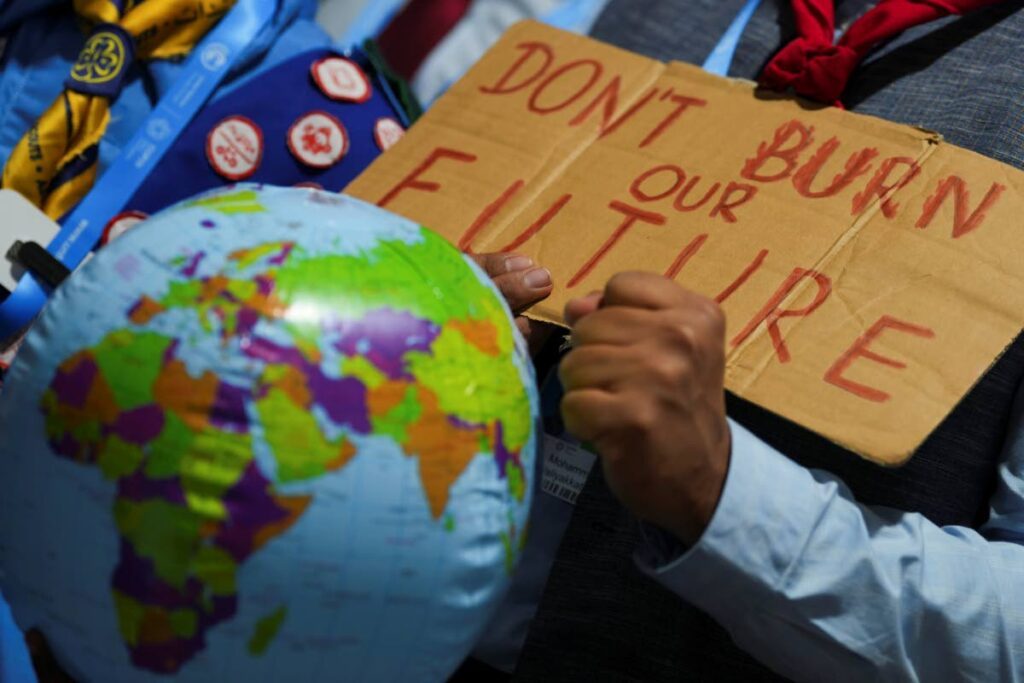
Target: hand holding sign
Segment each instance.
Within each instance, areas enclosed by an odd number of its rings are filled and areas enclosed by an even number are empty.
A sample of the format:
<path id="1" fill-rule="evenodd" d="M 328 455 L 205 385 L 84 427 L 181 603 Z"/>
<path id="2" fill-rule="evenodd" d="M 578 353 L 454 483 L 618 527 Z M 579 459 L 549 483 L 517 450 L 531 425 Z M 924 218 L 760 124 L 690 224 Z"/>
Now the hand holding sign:
<path id="1" fill-rule="evenodd" d="M 609 487 L 632 512 L 690 542 L 698 537 L 711 518 L 723 488 L 728 467 L 730 447 L 724 400 L 725 319 L 717 304 L 656 274 L 630 273 L 614 276 L 603 292 L 569 302 L 565 319 L 573 328 L 574 350 L 562 361 L 560 376 L 566 392 L 561 407 L 567 429 L 581 440 L 592 442 L 601 456 Z"/>
<path id="2" fill-rule="evenodd" d="M 553 330 L 554 326 L 519 315 L 525 310 L 549 296 L 553 289 L 551 276 L 548 270 L 535 265 L 534 261 L 528 257 L 506 253 L 490 253 L 471 256 L 494 282 L 516 316 L 516 325 L 527 341 L 532 352 L 538 351 Z"/>

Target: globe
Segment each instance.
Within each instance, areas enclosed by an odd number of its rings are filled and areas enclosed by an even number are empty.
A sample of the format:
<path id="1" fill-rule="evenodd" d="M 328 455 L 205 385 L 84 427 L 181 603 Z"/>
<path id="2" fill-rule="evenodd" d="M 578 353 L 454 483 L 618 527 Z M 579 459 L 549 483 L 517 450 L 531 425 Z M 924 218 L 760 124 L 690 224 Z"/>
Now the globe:
<path id="1" fill-rule="evenodd" d="M 60 287 L 26 339 L 0 396 L 0 585 L 20 628 L 40 628 L 63 668 L 82 681 L 443 681 L 467 654 L 502 596 L 522 544 L 531 494 L 538 405 L 531 365 L 503 299 L 481 270 L 437 235 L 393 214 L 344 196 L 306 189 L 236 186 L 175 205 L 149 219 L 106 247 Z"/>

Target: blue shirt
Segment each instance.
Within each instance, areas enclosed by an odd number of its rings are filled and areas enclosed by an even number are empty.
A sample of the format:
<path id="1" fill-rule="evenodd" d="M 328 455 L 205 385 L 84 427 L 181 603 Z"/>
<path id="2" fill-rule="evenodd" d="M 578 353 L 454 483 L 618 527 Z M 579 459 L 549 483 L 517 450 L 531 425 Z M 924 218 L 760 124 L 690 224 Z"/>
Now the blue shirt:
<path id="1" fill-rule="evenodd" d="M 637 564 L 654 579 L 713 617 L 728 630 L 737 644 L 774 670 L 796 680 L 862 681 L 867 680 L 1024 680 L 1024 392 L 1020 393 L 1014 410 L 989 521 L 978 530 L 956 526 L 938 527 L 919 514 L 857 504 L 843 482 L 826 472 L 805 469 L 780 454 L 735 423 L 731 424 L 733 442 L 730 468 L 718 507 L 699 541 L 687 550 L 662 531 L 645 529 L 646 543 L 637 553 Z"/>

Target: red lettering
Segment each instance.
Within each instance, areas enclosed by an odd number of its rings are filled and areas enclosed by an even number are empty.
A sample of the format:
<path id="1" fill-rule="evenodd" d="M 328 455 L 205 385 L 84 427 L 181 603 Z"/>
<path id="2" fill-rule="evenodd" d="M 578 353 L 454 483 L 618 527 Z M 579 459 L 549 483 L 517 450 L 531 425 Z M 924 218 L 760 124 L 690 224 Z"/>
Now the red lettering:
<path id="1" fill-rule="evenodd" d="M 664 275 L 670 279 L 674 279 L 686 264 L 701 248 L 708 237 L 708 234 L 700 234 L 684 247 L 672 264 L 666 271 Z"/>
<path id="2" fill-rule="evenodd" d="M 684 202 L 698 182 L 699 183 L 702 177 L 698 175 L 690 179 L 673 202 L 673 206 L 677 211 L 684 212 L 694 211 L 706 204 L 719 189 L 721 184 L 716 181 L 700 200 L 695 203 L 688 205 Z"/>
<path id="3" fill-rule="evenodd" d="M 922 214 L 914 226 L 921 229 L 928 227 L 948 195 L 952 192 L 954 196 L 954 222 L 952 236 L 956 239 L 978 228 L 984 221 L 988 212 L 1007 188 L 1003 184 L 993 183 L 986 195 L 975 210 L 968 215 L 970 194 L 965 182 L 958 176 L 952 175 L 940 182 L 934 194 L 925 201 Z"/>
<path id="4" fill-rule="evenodd" d="M 619 201 L 612 201 L 608 207 L 623 214 L 625 218 L 612 234 L 598 250 L 580 269 L 568 282 L 567 287 L 572 288 L 581 282 L 600 262 L 621 238 L 639 221 L 653 225 L 663 225 L 666 221 L 666 217 L 660 214 L 641 210 Z"/>
<path id="5" fill-rule="evenodd" d="M 385 207 L 393 201 L 403 190 L 414 189 L 426 192 L 437 192 L 440 188 L 440 184 L 433 181 L 424 181 L 419 179 L 421 175 L 431 168 L 436 162 L 443 158 L 448 158 L 470 164 L 478 159 L 475 155 L 447 148 L 439 147 L 430 152 L 426 159 L 422 162 L 380 199 L 377 204 L 381 207 Z"/>
<path id="6" fill-rule="evenodd" d="M 666 131 L 686 110 L 692 106 L 704 106 L 707 104 L 706 100 L 682 95 L 671 95 L 670 99 L 676 104 L 675 108 L 670 111 L 668 115 L 663 119 L 639 145 L 640 148 L 646 147 L 652 143 Z M 662 96 L 663 101 L 669 93 L 667 93 Z"/>
<path id="7" fill-rule="evenodd" d="M 515 46 L 524 52 L 518 59 L 493 85 L 480 87 L 481 92 L 489 94 L 509 94 L 523 89 L 529 86 L 544 74 L 553 60 L 554 54 L 550 45 L 539 42 L 526 42 Z M 516 84 L 509 85 L 509 82 L 516 74 L 535 54 L 539 54 L 544 62 L 531 74 Z"/>
<path id="8" fill-rule="evenodd" d="M 602 135 L 608 128 L 618 107 L 618 98 L 621 87 L 621 77 L 617 75 L 613 79 L 596 98 L 569 122 L 569 126 L 578 126 L 588 119 L 593 112 L 598 108 L 602 101 L 606 100 L 599 130 Z"/>
<path id="9" fill-rule="evenodd" d="M 637 113 L 641 109 L 649 103 L 652 98 L 656 96 L 659 91 L 659 88 L 652 88 L 641 98 L 632 105 L 608 127 L 602 131 L 599 137 L 602 138 L 614 132 Z"/>
<path id="10" fill-rule="evenodd" d="M 730 182 L 714 207 L 710 213 L 710 217 L 713 218 L 719 215 L 728 223 L 735 223 L 738 219 L 732 210 L 749 202 L 756 196 L 758 189 L 752 185 Z M 730 198 L 737 193 L 741 195 L 739 198 L 735 199 Z"/>
<path id="11" fill-rule="evenodd" d="M 458 248 L 467 253 L 474 253 L 470 245 L 482 229 L 488 225 L 501 208 L 524 186 L 525 182 L 521 179 L 514 182 L 494 201 L 485 207 L 459 240 Z"/>
<path id="12" fill-rule="evenodd" d="M 639 201 L 644 202 L 656 201 L 664 198 L 675 192 L 684 181 L 686 176 L 685 172 L 677 166 L 672 164 L 663 164 L 650 169 L 639 176 L 634 180 L 629 189 L 631 195 Z M 666 190 L 653 194 L 649 194 L 643 190 L 642 186 L 646 181 L 654 176 L 667 171 L 673 175 L 674 179 L 671 186 Z"/>
<path id="13" fill-rule="evenodd" d="M 797 120 L 793 120 L 783 124 L 776 130 L 772 141 L 760 143 L 756 155 L 746 160 L 740 174 L 743 178 L 760 182 L 774 182 L 789 177 L 797 166 L 799 155 L 812 144 L 814 127 L 806 126 Z M 769 160 L 774 158 L 784 162 L 785 167 L 776 173 L 772 174 L 761 173 L 761 169 Z M 788 147 L 783 147 L 794 135 L 798 137 L 795 143 Z"/>
<path id="14" fill-rule="evenodd" d="M 856 382 L 845 377 L 844 373 L 857 358 L 864 358 L 895 369 L 902 369 L 906 367 L 905 363 L 879 354 L 869 349 L 869 345 L 887 328 L 924 338 L 934 338 L 935 334 L 933 330 L 885 315 L 873 324 L 871 328 L 853 343 L 828 370 L 823 377 L 825 381 L 852 393 L 858 397 L 874 402 L 881 403 L 890 399 L 890 394 L 875 388 Z"/>
<path id="15" fill-rule="evenodd" d="M 885 160 L 865 187 L 863 191 L 855 195 L 852 202 L 852 215 L 856 216 L 862 213 L 876 196 L 882 200 L 881 209 L 884 216 L 891 219 L 896 215 L 899 205 L 892 200 L 895 193 L 904 187 L 918 175 L 920 168 L 914 159 L 909 157 L 892 157 Z M 889 177 L 898 165 L 906 166 L 906 171 L 897 181 L 891 184 L 886 184 Z"/>
<path id="16" fill-rule="evenodd" d="M 594 59 L 584 59 L 569 62 L 561 66 L 544 79 L 533 92 L 528 102 L 528 109 L 540 114 L 549 114 L 564 109 L 581 97 L 594 85 L 603 73 L 603 65 Z M 591 73 L 583 85 L 579 87 L 567 97 L 553 104 L 542 106 L 538 103 L 541 95 L 547 88 L 567 74 L 581 67 L 590 67 Z"/>
<path id="17" fill-rule="evenodd" d="M 557 200 L 532 224 L 522 233 L 498 251 L 505 252 L 514 251 L 548 225 L 548 224 L 564 207 L 572 198 L 573 194 L 564 194 Z"/>
<path id="18" fill-rule="evenodd" d="M 796 267 L 766 304 L 751 320 L 743 330 L 736 335 L 731 342 L 731 346 L 737 346 L 749 337 L 762 323 L 766 325 L 778 359 L 783 363 L 789 362 L 791 357 L 778 326 L 780 320 L 791 317 L 806 317 L 816 310 L 831 293 L 831 282 L 828 277 L 815 271 Z M 780 309 L 779 306 L 801 281 L 808 278 L 813 279 L 817 285 L 817 291 L 812 302 L 804 307 L 796 309 Z"/>
<path id="19" fill-rule="evenodd" d="M 827 188 L 819 191 L 812 190 L 811 186 L 824 165 L 831 157 L 840 144 L 838 138 L 832 137 L 824 143 L 806 163 L 793 175 L 792 182 L 797 191 L 802 195 L 809 198 L 823 198 L 833 196 L 842 190 L 857 178 L 869 170 L 872 161 L 878 154 L 878 150 L 873 148 L 865 148 L 853 154 L 848 158 L 844 170 L 835 176 Z"/>
<path id="20" fill-rule="evenodd" d="M 730 297 L 761 267 L 769 252 L 767 249 L 762 249 L 753 260 L 735 280 L 720 293 L 716 296 L 715 301 L 720 304 L 727 300 Z"/>

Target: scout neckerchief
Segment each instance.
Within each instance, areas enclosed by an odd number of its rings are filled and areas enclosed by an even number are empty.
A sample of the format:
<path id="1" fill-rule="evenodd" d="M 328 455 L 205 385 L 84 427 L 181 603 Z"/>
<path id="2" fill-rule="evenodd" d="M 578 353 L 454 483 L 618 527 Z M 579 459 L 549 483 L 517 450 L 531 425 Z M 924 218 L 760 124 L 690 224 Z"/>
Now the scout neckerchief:
<path id="1" fill-rule="evenodd" d="M 839 99 L 853 71 L 864 57 L 877 45 L 914 26 L 952 14 L 960 14 L 1004 1 L 1002 0 L 882 0 L 852 24 L 836 44 L 835 37 L 834 0 L 792 0 L 798 37 L 782 48 L 765 67 L 759 82 L 767 88 L 778 90 L 792 89 L 796 94 L 815 100 L 840 106 Z"/>
<path id="2" fill-rule="evenodd" d="M 92 29 L 65 83 L 65 89 L 15 146 L 3 170 L 2 186 L 19 192 L 53 218 L 61 217 L 86 195 L 95 182 L 99 143 L 110 121 L 110 104 L 118 96 L 132 61 L 176 57 L 186 54 L 224 14 L 236 0 L 74 0 L 75 11 Z"/>

